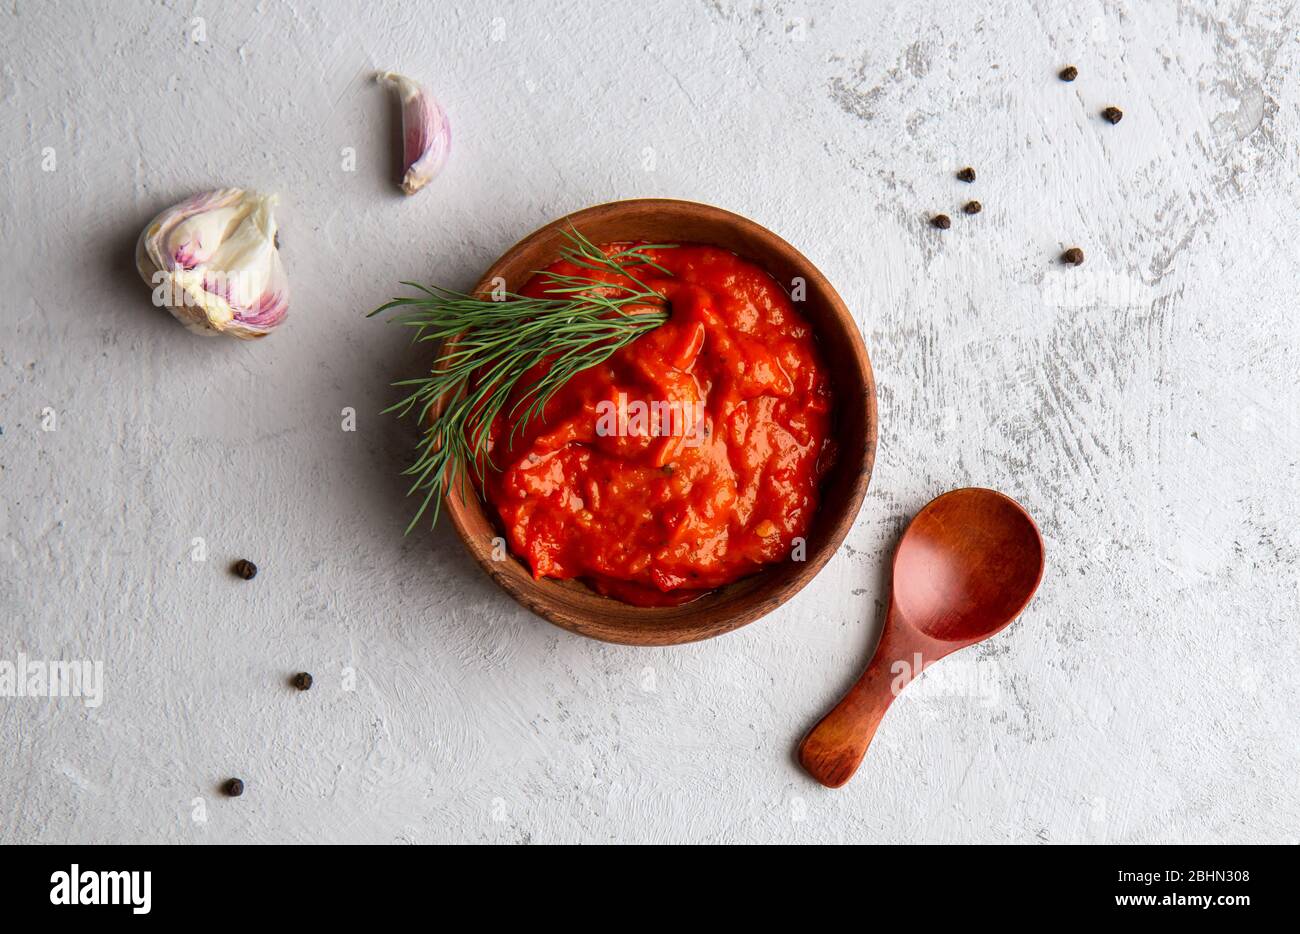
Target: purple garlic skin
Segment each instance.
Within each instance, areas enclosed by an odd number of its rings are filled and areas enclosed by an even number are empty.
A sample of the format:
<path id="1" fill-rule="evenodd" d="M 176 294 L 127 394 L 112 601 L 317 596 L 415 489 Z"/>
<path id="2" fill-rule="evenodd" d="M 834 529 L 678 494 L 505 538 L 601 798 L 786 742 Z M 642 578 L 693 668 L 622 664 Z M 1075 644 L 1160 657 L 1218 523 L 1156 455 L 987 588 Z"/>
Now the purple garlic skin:
<path id="1" fill-rule="evenodd" d="M 414 194 L 440 173 L 450 152 L 451 139 L 450 128 L 445 112 L 428 90 L 410 78 L 391 72 L 380 72 L 376 79 L 390 85 L 398 93 L 402 109 L 404 175 L 400 186 L 407 195 Z"/>
<path id="2" fill-rule="evenodd" d="M 277 198 L 232 187 L 200 194 L 163 211 L 145 227 L 137 244 L 136 263 L 141 277 L 154 289 L 154 303 L 166 308 L 191 331 L 207 336 L 222 335 L 251 340 L 264 336 L 285 320 L 290 290 L 277 245 L 278 228 L 272 212 Z"/>

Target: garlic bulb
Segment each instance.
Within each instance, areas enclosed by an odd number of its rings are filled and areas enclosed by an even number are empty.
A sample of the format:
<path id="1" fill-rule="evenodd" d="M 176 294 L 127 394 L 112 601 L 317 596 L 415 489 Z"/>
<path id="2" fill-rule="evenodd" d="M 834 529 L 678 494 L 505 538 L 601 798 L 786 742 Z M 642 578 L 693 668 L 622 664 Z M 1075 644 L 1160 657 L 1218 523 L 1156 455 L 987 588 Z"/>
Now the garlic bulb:
<path id="1" fill-rule="evenodd" d="M 450 128 L 445 112 L 429 92 L 410 78 L 391 72 L 380 72 L 376 80 L 387 83 L 397 91 L 401 102 L 404 145 L 404 175 L 400 186 L 407 195 L 415 193 L 437 175 L 443 167 L 450 151 Z"/>
<path id="2" fill-rule="evenodd" d="M 154 304 L 166 306 L 189 330 L 206 335 L 223 334 L 243 339 L 263 337 L 286 317 L 288 301 L 288 284 L 277 246 L 277 225 L 271 211 L 278 198 L 231 187 L 200 194 L 160 213 L 142 232 L 136 251 L 137 268 L 146 282 L 154 288 Z"/>

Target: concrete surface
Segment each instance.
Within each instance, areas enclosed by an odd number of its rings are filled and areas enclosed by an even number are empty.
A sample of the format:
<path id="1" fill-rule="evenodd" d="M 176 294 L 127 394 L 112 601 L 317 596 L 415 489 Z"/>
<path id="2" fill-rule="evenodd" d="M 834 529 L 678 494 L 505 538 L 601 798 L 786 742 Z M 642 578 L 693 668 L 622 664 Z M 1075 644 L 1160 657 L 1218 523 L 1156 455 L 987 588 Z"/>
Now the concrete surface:
<path id="1" fill-rule="evenodd" d="M 1297 446 L 1300 15 L 1282 3 L 762 3 L 579 4 L 8 3 L 0 15 L 0 138 L 3 149 L 0 375 L 0 659 L 101 661 L 103 699 L 0 697 L 0 842 L 469 841 L 1006 841 L 1296 841 L 1300 815 Z M 421 362 L 397 329 L 362 318 L 409 276 L 464 287 L 518 236 L 565 212 L 609 199 L 652 195 L 705 200 L 751 216 L 799 245 L 837 285 L 861 322 L 880 384 L 881 444 L 869 498 L 845 547 L 809 589 L 764 621 L 713 642 L 661 652 L 606 646 L 563 633 L 517 607 L 474 568 L 447 528 L 401 537 L 410 510 L 398 478 L 412 435 L 378 412 Z M 880 626 L 888 555 L 905 520 L 933 494 L 969 483 L 1003 488 L 1031 508 L 1048 539 L 1050 570 L 1028 613 L 994 642 L 935 668 L 892 709 L 857 779 L 834 793 L 810 783 L 791 758 L 796 741 L 863 666 Z M 195 191 L 233 183 L 277 192 L 293 297 L 288 324 L 256 345 L 193 336 L 152 305 L 130 262 L 136 233 L 157 210 Z M 368 78 L 376 67 L 403 70 L 431 84 L 450 113 L 455 142 L 446 174 L 412 200 L 394 189 L 391 102 Z M 227 573 L 245 555 L 263 568 L 251 584 Z M 1072 244 L 1088 254 L 1077 271 L 1055 261 Z M 238 801 L 218 792 L 232 774 L 249 786 Z M 305 695 L 286 683 L 300 669 L 317 678 Z M 925 224 L 935 210 L 954 216 L 946 233 Z M 1118 127 L 1098 117 L 1109 103 L 1126 112 Z M 980 173 L 969 187 L 952 176 L 967 163 Z M 1069 62 L 1081 71 L 1073 85 L 1054 77 Z M 969 196 L 985 204 L 973 219 L 958 210 Z"/>

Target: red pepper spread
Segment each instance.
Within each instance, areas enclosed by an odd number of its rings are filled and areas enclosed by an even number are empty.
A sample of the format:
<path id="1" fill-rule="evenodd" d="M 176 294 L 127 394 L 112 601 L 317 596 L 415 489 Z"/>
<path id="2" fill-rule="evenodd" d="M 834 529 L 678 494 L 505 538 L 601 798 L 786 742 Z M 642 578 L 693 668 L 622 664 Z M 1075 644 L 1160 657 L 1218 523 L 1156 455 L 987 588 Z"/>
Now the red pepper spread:
<path id="1" fill-rule="evenodd" d="M 503 414 L 491 429 L 491 460 L 499 470 L 488 470 L 484 493 L 500 520 L 512 551 L 526 559 L 536 577 L 578 578 L 604 593 L 637 605 L 673 605 L 753 573 L 765 565 L 800 556 L 798 540 L 807 534 L 818 504 L 820 482 L 835 456 L 829 434 L 833 392 L 812 331 L 782 288 L 764 270 L 719 247 L 687 244 L 646 252 L 672 276 L 642 265 L 629 270 L 669 300 L 670 320 L 568 381 L 548 403 L 543 414 L 514 434 L 514 421 Z M 561 260 L 529 281 L 522 293 L 546 298 L 546 271 L 585 276 L 591 272 Z M 607 255 L 631 244 L 606 244 Z M 599 276 L 616 285 L 620 276 Z"/>

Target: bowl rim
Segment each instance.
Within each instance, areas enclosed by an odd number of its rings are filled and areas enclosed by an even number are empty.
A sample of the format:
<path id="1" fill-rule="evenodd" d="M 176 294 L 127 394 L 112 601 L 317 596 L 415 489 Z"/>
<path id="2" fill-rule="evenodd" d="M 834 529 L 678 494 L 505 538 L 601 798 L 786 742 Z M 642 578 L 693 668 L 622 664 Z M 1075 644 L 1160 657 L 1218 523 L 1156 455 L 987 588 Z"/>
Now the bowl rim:
<path id="1" fill-rule="evenodd" d="M 810 284 L 814 283 L 853 345 L 851 355 L 858 365 L 865 390 L 865 438 L 858 473 L 841 515 L 837 517 L 823 542 L 774 598 L 757 601 L 726 621 L 703 630 L 666 635 L 660 628 L 650 632 L 614 631 L 557 609 L 545 596 L 552 588 L 576 586 L 624 611 L 646 609 L 649 613 L 660 608 L 639 608 L 595 592 L 579 582 L 533 578 L 530 571 L 524 584 L 504 573 L 488 548 L 478 546 L 468 522 L 469 511 L 476 509 L 492 522 L 491 514 L 471 491 L 472 504 L 465 501 L 458 483 L 444 493 L 443 502 L 460 539 L 480 568 L 518 603 L 559 628 L 604 642 L 642 646 L 667 646 L 700 641 L 734 631 L 760 619 L 792 598 L 817 576 L 841 545 L 859 515 L 873 471 L 878 438 L 878 410 L 876 381 L 861 329 L 836 289 L 806 256 L 778 234 L 742 215 L 709 204 L 682 199 L 636 198 L 606 202 L 570 212 L 536 229 L 508 248 L 488 267 L 472 290 L 473 294 L 487 293 L 517 253 L 554 236 L 561 227 L 580 227 L 595 216 L 607 220 L 610 213 L 650 209 L 688 209 L 709 220 L 732 225 L 785 255 L 790 263 L 805 272 Z M 761 577 L 769 568 L 718 589 L 718 593 Z M 698 600 L 675 609 L 688 611 Z"/>

